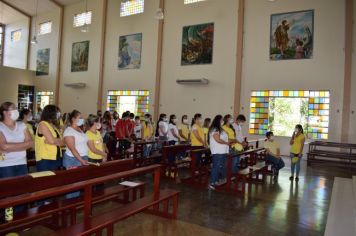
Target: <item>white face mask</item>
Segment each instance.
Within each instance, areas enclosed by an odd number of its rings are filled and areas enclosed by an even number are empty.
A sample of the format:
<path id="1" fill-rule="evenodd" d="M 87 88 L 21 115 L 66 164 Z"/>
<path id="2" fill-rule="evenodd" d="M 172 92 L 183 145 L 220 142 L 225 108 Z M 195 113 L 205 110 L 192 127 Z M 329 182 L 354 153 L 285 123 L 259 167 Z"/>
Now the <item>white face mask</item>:
<path id="1" fill-rule="evenodd" d="M 177 122 L 177 119 L 175 119 L 171 120 L 175 123 Z"/>
<path id="2" fill-rule="evenodd" d="M 199 119 L 197 123 L 201 125 L 202 127 L 203 123 L 203 120 L 201 119 Z"/>
<path id="3" fill-rule="evenodd" d="M 76 124 L 78 125 L 76 126 L 80 126 L 84 125 L 84 119 L 79 119 Z"/>
<path id="4" fill-rule="evenodd" d="M 294 132 L 297 134 L 298 132 L 299 134 L 299 129 L 296 128 Z"/>
<path id="5" fill-rule="evenodd" d="M 183 119 L 183 123 L 186 124 L 188 123 L 188 119 Z"/>
<path id="6" fill-rule="evenodd" d="M 221 124 L 222 127 L 224 125 L 224 121 L 222 120 L 220 124 Z"/>
<path id="7" fill-rule="evenodd" d="M 10 119 L 14 121 L 16 121 L 19 117 L 19 111 L 17 110 L 14 110 L 10 111 Z"/>
<path id="8" fill-rule="evenodd" d="M 60 119 L 61 115 L 61 113 L 59 112 L 56 113 L 56 118 L 59 119 Z"/>
<path id="9" fill-rule="evenodd" d="M 168 122 L 168 119 L 167 118 L 163 118 L 164 123 L 165 122 Z"/>
<path id="10" fill-rule="evenodd" d="M 96 125 L 96 129 L 99 130 L 101 129 L 101 123 L 97 123 Z"/>
<path id="11" fill-rule="evenodd" d="M 27 121 L 32 121 L 33 117 L 31 116 L 30 115 L 27 119 Z"/>
<path id="12" fill-rule="evenodd" d="M 270 141 L 274 141 L 274 137 L 272 135 L 269 139 Z"/>
<path id="13" fill-rule="evenodd" d="M 234 123 L 234 119 L 230 118 L 229 120 L 229 124 L 233 124 Z"/>

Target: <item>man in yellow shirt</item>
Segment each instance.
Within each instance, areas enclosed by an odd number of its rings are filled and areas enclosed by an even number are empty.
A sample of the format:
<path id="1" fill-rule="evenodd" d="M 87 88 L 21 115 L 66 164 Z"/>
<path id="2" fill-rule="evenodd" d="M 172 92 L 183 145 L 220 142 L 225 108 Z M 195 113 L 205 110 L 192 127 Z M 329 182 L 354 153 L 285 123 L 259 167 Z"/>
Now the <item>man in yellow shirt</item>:
<path id="1" fill-rule="evenodd" d="M 264 148 L 265 148 L 267 153 L 266 157 L 266 161 L 271 163 L 272 164 L 272 168 L 273 174 L 275 177 L 278 176 L 279 170 L 283 168 L 285 165 L 284 161 L 283 160 L 280 155 L 280 147 L 278 143 L 274 140 L 274 136 L 273 132 L 270 131 L 266 133 L 267 140 L 265 141 Z"/>

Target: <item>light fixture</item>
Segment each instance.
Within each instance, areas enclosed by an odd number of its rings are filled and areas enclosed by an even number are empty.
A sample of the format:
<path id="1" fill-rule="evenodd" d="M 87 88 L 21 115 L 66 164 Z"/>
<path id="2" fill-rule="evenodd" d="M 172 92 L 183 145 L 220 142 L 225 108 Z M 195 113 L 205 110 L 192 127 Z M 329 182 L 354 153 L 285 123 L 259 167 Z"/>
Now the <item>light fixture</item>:
<path id="1" fill-rule="evenodd" d="M 36 32 L 37 26 L 37 22 L 38 6 L 38 0 L 35 0 L 35 7 L 36 11 L 35 18 L 34 33 L 32 38 L 31 40 L 31 44 L 36 44 L 38 43 L 37 38 L 37 30 Z"/>
<path id="2" fill-rule="evenodd" d="M 155 15 L 155 19 L 159 20 L 163 20 L 164 18 L 164 14 L 162 9 L 160 8 L 158 8 Z"/>
<path id="3" fill-rule="evenodd" d="M 81 32 L 84 33 L 88 33 L 89 31 L 89 26 L 86 22 L 88 9 L 87 6 L 87 0 L 85 0 L 85 8 L 84 19 L 84 23 L 82 27 L 80 29 Z"/>

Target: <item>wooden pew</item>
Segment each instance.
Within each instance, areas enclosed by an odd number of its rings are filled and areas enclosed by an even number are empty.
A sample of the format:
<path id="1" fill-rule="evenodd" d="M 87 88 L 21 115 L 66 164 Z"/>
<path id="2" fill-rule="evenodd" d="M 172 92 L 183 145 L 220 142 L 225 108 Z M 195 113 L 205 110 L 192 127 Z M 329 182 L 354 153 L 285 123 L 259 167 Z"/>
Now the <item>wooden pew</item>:
<path id="1" fill-rule="evenodd" d="M 168 146 L 163 146 L 162 151 L 162 155 L 161 164 L 163 165 L 162 170 L 162 176 L 176 181 L 178 176 L 178 169 L 181 168 L 190 168 L 191 163 L 191 159 L 190 158 L 182 159 L 184 160 L 179 160 L 169 161 L 169 157 L 171 156 L 175 156 L 179 154 L 185 153 L 190 150 L 192 148 L 190 144 L 178 144 L 180 145 Z"/>
<path id="2" fill-rule="evenodd" d="M 76 185 L 72 184 L 64 186 L 54 191 L 65 193 L 75 190 L 84 189 L 84 199 L 85 203 L 84 208 L 84 218 L 83 222 L 71 226 L 62 230 L 56 231 L 51 235 L 61 235 L 65 236 L 72 235 L 90 235 L 92 234 L 101 235 L 102 231 L 106 229 L 109 236 L 113 235 L 113 228 L 115 223 L 140 212 L 146 212 L 155 214 L 164 217 L 172 219 L 176 219 L 178 204 L 178 191 L 166 189 L 164 190 L 160 190 L 160 165 L 150 165 L 152 166 L 138 168 L 120 173 L 94 179 L 84 182 L 77 183 Z M 125 178 L 144 174 L 154 172 L 154 182 L 153 193 L 138 200 L 116 208 L 108 212 L 96 216 L 92 216 L 92 187 L 98 184 L 115 179 Z M 42 192 L 37 195 L 46 194 Z"/>
<path id="3" fill-rule="evenodd" d="M 308 166 L 315 163 L 316 164 L 328 163 L 334 166 L 348 167 L 351 172 L 356 160 L 356 144 L 329 142 L 315 141 L 310 143 L 309 144 L 309 149 L 307 155 L 307 162 Z"/>
<path id="4" fill-rule="evenodd" d="M 181 178 L 182 183 L 183 183 L 196 187 L 206 188 L 208 186 L 209 182 L 209 170 L 211 162 L 211 156 L 210 149 L 208 148 L 205 148 L 201 149 L 195 149 L 190 151 L 191 162 L 190 167 L 190 174 L 189 176 L 185 178 Z M 198 166 L 196 165 L 197 161 L 196 162 L 197 155 L 201 155 L 201 160 Z"/>
<path id="5" fill-rule="evenodd" d="M 0 202 L 5 202 L 12 198 L 20 196 L 27 196 L 39 191 L 44 191 L 47 189 L 54 189 L 62 186 L 65 184 L 75 184 L 76 182 L 85 181 L 95 178 L 113 174 L 119 172 L 132 169 L 134 164 L 133 160 L 122 160 L 105 163 L 100 166 L 88 166 L 70 170 L 62 171 L 54 171 L 55 175 L 42 177 L 38 178 L 34 178 L 29 175 L 4 179 L 0 180 L 0 189 L 3 189 L 0 193 Z M 22 212 L 15 214 L 13 220 L 0 225 L 0 233 L 7 232 L 14 230 L 19 230 L 39 223 L 44 221 L 48 226 L 48 218 L 52 228 L 64 227 L 67 225 L 68 215 L 72 224 L 76 222 L 76 213 L 79 208 L 83 207 L 84 203 L 83 197 L 72 199 L 64 199 L 60 196 L 55 196 L 55 198 L 51 199 L 50 203 L 45 205 L 34 205 Z M 138 181 L 138 185 L 134 187 L 129 187 L 115 184 L 111 186 L 94 191 L 93 198 L 95 204 L 110 200 L 119 200 L 119 195 L 121 198 L 121 202 L 128 202 L 144 196 L 144 183 Z M 32 202 L 24 202 L 27 204 Z M 9 206 L 15 206 L 15 204 Z"/>
<path id="6" fill-rule="evenodd" d="M 238 173 L 234 175 L 232 172 L 232 156 L 228 154 L 227 165 L 227 178 L 226 183 L 219 186 L 216 186 L 216 190 L 219 191 L 242 195 L 243 196 L 245 192 L 245 188 L 247 183 L 264 183 L 265 179 L 268 169 L 268 165 L 263 161 L 258 161 L 258 156 L 260 152 L 265 152 L 264 148 L 258 148 L 254 149 L 250 149 L 246 151 L 239 153 L 240 157 L 240 162 L 239 169 Z"/>
<path id="7" fill-rule="evenodd" d="M 152 154 L 148 157 L 144 157 L 143 154 L 144 146 L 147 145 L 153 145 L 157 144 L 158 141 L 157 140 L 151 141 L 141 141 L 143 140 L 134 142 L 134 150 L 133 157 L 135 161 L 135 166 L 138 167 L 146 166 L 154 164 L 160 163 L 160 161 L 162 156 L 163 155 L 157 152 L 156 152 Z"/>

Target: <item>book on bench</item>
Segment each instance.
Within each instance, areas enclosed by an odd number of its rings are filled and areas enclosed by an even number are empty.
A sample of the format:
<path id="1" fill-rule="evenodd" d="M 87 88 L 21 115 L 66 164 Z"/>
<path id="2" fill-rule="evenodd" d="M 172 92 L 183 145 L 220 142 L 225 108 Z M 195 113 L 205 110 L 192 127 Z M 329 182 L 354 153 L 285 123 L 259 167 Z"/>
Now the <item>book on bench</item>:
<path id="1" fill-rule="evenodd" d="M 119 184 L 130 187 L 134 187 L 139 185 L 140 184 L 135 182 L 129 181 L 124 181 Z"/>

